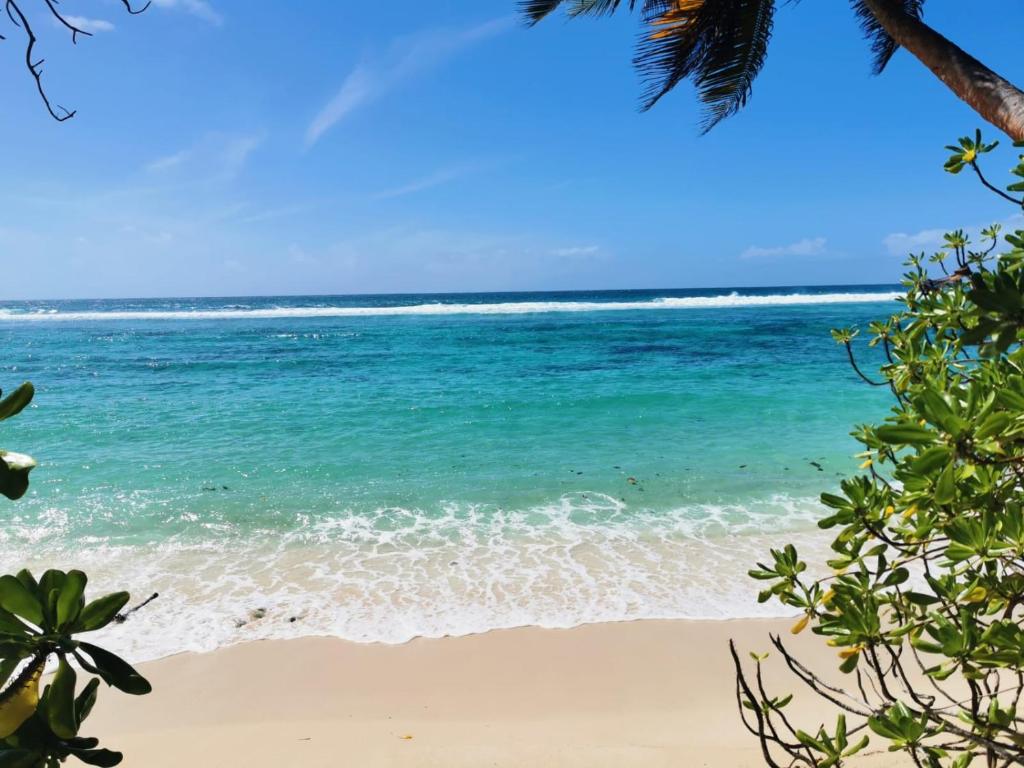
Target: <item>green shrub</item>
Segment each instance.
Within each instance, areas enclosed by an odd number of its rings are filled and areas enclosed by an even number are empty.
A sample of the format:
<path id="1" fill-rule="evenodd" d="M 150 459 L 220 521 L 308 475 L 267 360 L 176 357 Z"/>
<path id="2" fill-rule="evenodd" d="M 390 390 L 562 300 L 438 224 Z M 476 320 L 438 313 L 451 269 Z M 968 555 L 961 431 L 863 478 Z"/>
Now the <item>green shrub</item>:
<path id="1" fill-rule="evenodd" d="M 895 403 L 885 423 L 859 427 L 853 434 L 863 446 L 861 474 L 842 481 L 840 493 L 821 495 L 830 512 L 818 525 L 837 532 L 831 544 L 830 575 L 814 579 L 792 545 L 776 550 L 750 574 L 767 584 L 759 600 L 776 600 L 803 613 L 792 631 L 809 626 L 839 653 L 841 674 L 822 679 L 789 651 L 780 636 L 771 641 L 797 679 L 841 712 L 833 726 L 815 726 L 809 733 L 792 726 L 784 711 L 791 697 L 771 697 L 760 682 L 764 656 L 754 655 L 753 674 L 732 648 L 737 674 L 737 692 L 745 725 L 759 737 L 767 765 L 839 766 L 876 738 L 890 750 L 905 752 L 916 766 L 963 768 L 978 757 L 987 766 L 1024 764 L 1024 721 L 1018 715 L 1024 681 L 1024 346 L 1024 230 L 1004 237 L 1008 250 L 996 257 L 1001 227 L 984 229 L 976 248 L 963 230 L 946 235 L 944 247 L 927 262 L 940 266 L 942 276 L 929 276 L 924 253 L 909 257 L 900 312 L 870 326 L 870 345 L 880 348 L 886 359 L 877 378 L 866 374 L 855 363 L 855 328 L 833 331 L 861 377 L 891 389 Z M 1020 211 L 1024 186 L 1024 154 L 1012 172 L 1016 179 L 1003 189 L 989 182 L 978 164 L 979 156 L 996 149 L 977 135 L 950 147 L 949 173 L 971 169 L 983 184 Z"/>
<path id="2" fill-rule="evenodd" d="M 27 569 L 15 574 L 0 577 L 0 768 L 52 768 L 72 756 L 89 765 L 114 766 L 122 761 L 121 753 L 99 748 L 97 739 L 79 736 L 80 729 L 96 700 L 100 680 L 129 694 L 149 693 L 151 685 L 121 658 L 79 637 L 104 627 L 117 619 L 130 598 L 127 592 L 119 592 L 86 602 L 87 576 L 80 571 L 47 570 L 37 581 Z M 29 455 L 0 450 L 0 493 L 13 500 L 21 497 L 27 489 L 29 473 L 36 463 Z M 10 418 L 25 408 L 33 397 L 32 385 L 26 383 L 0 402 L 0 420 Z M 58 661 L 55 673 L 40 695 L 39 684 L 48 660 Z M 72 659 L 83 671 L 99 676 L 90 678 L 80 691 Z"/>

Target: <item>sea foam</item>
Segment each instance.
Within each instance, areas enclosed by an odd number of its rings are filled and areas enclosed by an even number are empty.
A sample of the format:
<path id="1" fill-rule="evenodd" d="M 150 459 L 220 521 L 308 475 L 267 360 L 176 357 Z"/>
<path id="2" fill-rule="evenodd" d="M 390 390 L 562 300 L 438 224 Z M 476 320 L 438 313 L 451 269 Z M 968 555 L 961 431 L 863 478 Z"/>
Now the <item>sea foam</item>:
<path id="1" fill-rule="evenodd" d="M 31 561 L 42 557 L 51 565 L 68 559 L 88 572 L 96 590 L 130 587 L 138 599 L 156 591 L 162 596 L 125 625 L 106 630 L 101 640 L 137 661 L 184 651 L 207 651 L 247 640 L 328 635 L 358 642 L 402 643 L 416 637 L 463 635 L 519 626 L 566 628 L 588 623 L 642 619 L 727 618 L 788 615 L 783 606 L 755 602 L 757 586 L 745 573 L 783 535 L 801 545 L 821 539 L 811 524 L 820 511 L 815 500 L 774 496 L 749 505 L 697 505 L 664 512 L 637 509 L 602 494 L 573 493 L 549 505 L 518 511 L 452 503 L 432 512 L 391 508 L 367 513 L 298 518 L 289 532 L 246 532 L 224 528 L 217 537 L 198 540 L 177 537 L 139 547 L 93 539 L 86 548 L 40 554 L 40 539 L 28 530 L 9 529 L 1 538 L 5 549 Z"/>
<path id="2" fill-rule="evenodd" d="M 892 292 L 830 293 L 800 293 L 761 295 L 744 295 L 734 292 L 729 294 L 714 296 L 668 297 L 639 301 L 536 301 L 481 303 L 434 303 L 388 306 L 285 306 L 255 309 L 234 305 L 216 309 L 61 311 L 51 309 L 28 311 L 0 309 L 0 321 L 29 321 L 34 322 L 85 321 L 194 320 L 248 320 L 290 318 L 311 318 L 439 315 L 512 315 L 554 313 L 659 310 L 709 309 L 883 302 L 895 300 L 900 294 Z"/>

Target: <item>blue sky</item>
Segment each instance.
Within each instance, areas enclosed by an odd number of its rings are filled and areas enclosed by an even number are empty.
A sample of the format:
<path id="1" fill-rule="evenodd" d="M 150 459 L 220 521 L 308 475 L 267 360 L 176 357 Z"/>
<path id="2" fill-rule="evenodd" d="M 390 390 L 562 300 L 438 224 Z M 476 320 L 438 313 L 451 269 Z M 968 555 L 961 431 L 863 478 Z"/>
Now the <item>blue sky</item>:
<path id="1" fill-rule="evenodd" d="M 905 250 L 930 247 L 941 228 L 978 226 L 1011 215 L 967 179 L 942 173 L 943 145 L 981 123 L 917 62 L 901 51 L 882 77 L 870 77 L 868 49 L 845 2 L 810 0 L 781 7 L 769 60 L 747 109 L 706 136 L 698 135 L 699 108 L 687 83 L 646 114 L 637 113 L 640 86 L 630 63 L 639 19 L 625 14 L 610 20 L 550 20 L 528 31 L 514 17 L 514 0 L 456 0 L 383 4 L 304 0 L 300 9 L 258 0 L 157 0 L 145 14 L 129 18 L 115 0 L 65 0 L 62 9 L 89 22 L 97 33 L 73 47 L 57 27 L 38 19 L 47 88 L 55 101 L 79 111 L 73 120 L 57 125 L 46 115 L 22 66 L 22 43 L 13 29 L 0 47 L 1 146 L 0 262 L 4 269 L 3 298 L 22 298 L 688 287 L 884 282 L 897 280 Z M 964 19 L 961 0 L 930 0 L 928 20 L 1009 78 L 1023 81 L 1017 48 L 1024 12 L 1018 0 L 985 2 L 985 24 Z M 1012 164 L 1006 151 L 990 163 L 994 172 Z"/>

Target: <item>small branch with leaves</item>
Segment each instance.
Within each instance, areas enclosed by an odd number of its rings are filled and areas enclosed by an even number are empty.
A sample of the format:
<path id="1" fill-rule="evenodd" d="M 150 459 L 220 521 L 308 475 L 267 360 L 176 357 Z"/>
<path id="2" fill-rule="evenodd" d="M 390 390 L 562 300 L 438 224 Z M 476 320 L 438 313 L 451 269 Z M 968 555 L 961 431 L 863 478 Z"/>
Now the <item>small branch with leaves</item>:
<path id="1" fill-rule="evenodd" d="M 975 249 L 962 229 L 946 235 L 942 253 L 931 259 L 947 274 L 932 278 L 923 265 L 923 255 L 909 257 L 901 312 L 884 322 L 872 323 L 870 345 L 884 349 L 883 382 L 866 374 L 854 355 L 855 329 L 832 331 L 859 378 L 875 386 L 890 385 L 896 401 L 885 423 L 857 428 L 853 436 L 863 444 L 861 474 L 841 481 L 839 492 L 820 496 L 829 513 L 818 526 L 837 531 L 827 563 L 833 574 L 809 579 L 808 566 L 791 544 L 775 550 L 749 574 L 767 584 L 758 600 L 776 600 L 800 613 L 792 633 L 810 628 L 839 653 L 837 675 L 849 675 L 849 686 L 810 670 L 776 635 L 770 638 L 773 650 L 800 684 L 836 711 L 835 723 L 804 731 L 794 725 L 785 710 L 793 696 L 772 696 L 761 683 L 765 655 L 752 654 L 753 670 L 731 646 L 742 722 L 760 741 L 766 765 L 840 768 L 876 738 L 920 768 L 964 768 L 971 763 L 993 768 L 1024 765 L 1024 718 L 1018 715 L 1024 689 L 1024 495 L 1024 327 L 1024 230 L 1005 235 L 995 226 L 982 231 L 983 248 Z M 995 149 L 978 135 L 960 140 L 945 168 L 955 174 L 969 165 L 986 188 L 994 188 L 978 166 L 978 157 Z M 1021 179 L 996 192 L 1002 201 L 1022 205 L 1014 193 L 1024 192 L 1024 158 L 1011 173 Z M 944 269 L 947 256 L 957 265 L 952 271 Z M 1010 248 L 995 258 L 999 242 Z"/>

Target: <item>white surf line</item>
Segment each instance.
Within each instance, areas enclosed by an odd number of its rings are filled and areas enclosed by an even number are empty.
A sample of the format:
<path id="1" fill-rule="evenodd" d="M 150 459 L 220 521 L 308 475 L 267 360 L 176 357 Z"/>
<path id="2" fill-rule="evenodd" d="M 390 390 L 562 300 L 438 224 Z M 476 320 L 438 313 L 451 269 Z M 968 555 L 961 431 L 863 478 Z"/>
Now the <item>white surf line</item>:
<path id="1" fill-rule="evenodd" d="M 262 309 L 238 309 L 64 312 L 56 311 L 20 312 L 0 308 L 0 322 L 124 321 L 129 320 L 207 320 L 403 316 L 419 315 L 432 316 L 469 314 L 498 315 L 643 310 L 700 309 L 817 305 L 847 303 L 870 303 L 896 300 L 901 294 L 894 292 L 869 293 L 790 294 L 747 296 L 733 294 L 721 296 L 664 298 L 645 301 L 623 302 L 516 302 L 469 304 L 442 303 L 396 306 L 364 307 L 278 307 Z"/>

